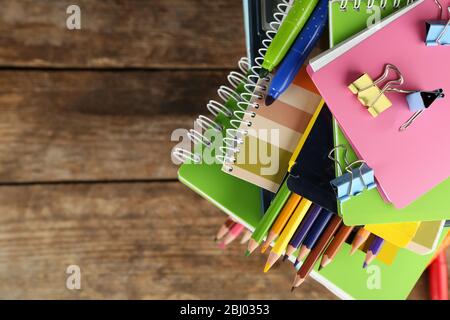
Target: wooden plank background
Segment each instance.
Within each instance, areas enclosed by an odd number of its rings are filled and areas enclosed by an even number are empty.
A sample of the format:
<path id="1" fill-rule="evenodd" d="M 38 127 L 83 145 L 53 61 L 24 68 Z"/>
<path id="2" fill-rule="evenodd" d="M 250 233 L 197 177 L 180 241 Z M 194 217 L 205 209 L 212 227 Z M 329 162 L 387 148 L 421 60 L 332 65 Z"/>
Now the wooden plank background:
<path id="1" fill-rule="evenodd" d="M 288 264 L 280 264 L 265 276 L 261 271 L 265 257 L 260 255 L 243 258 L 244 248 L 236 244 L 224 251 L 218 250 L 212 240 L 225 215 L 176 181 L 176 166 L 170 162 L 170 135 L 175 128 L 190 128 L 196 115 L 205 111 L 205 105 L 245 51 L 240 0 L 104 1 L 80 0 L 82 30 L 69 31 L 65 25 L 67 3 L 57 0 L 40 1 L 24 0 L 12 1 L 0 0 L 0 141 L 0 294 L 0 298 L 38 299 L 65 298 L 153 299 L 157 298 L 230 299 L 334 299 L 333 295 L 311 280 L 292 294 L 288 291 L 294 273 Z M 82 290 L 67 290 L 65 269 L 71 264 L 80 265 L 82 274 Z M 427 298 L 427 283 L 423 278 L 411 296 L 415 299 Z"/>

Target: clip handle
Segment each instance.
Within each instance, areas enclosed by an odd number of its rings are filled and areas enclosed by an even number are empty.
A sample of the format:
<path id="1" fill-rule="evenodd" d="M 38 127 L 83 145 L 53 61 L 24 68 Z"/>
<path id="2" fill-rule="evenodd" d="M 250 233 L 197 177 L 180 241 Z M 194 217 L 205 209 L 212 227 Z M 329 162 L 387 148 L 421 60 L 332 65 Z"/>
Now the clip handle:
<path id="1" fill-rule="evenodd" d="M 449 19 L 447 23 L 442 31 L 439 35 L 437 39 L 436 38 L 436 43 L 439 45 L 441 45 L 441 41 L 450 25 L 450 7 L 448 7 L 449 17 Z"/>

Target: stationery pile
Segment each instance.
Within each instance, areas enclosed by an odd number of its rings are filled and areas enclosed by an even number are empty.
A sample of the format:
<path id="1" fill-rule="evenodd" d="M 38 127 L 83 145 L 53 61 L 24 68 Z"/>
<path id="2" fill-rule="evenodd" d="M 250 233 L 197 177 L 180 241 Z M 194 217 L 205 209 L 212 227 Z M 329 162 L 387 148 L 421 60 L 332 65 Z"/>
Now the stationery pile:
<path id="1" fill-rule="evenodd" d="M 173 148 L 173 157 L 183 162 L 179 170 L 179 180 L 224 211 L 229 217 L 216 235 L 223 248 L 243 233 L 242 243 L 247 243 L 247 256 L 258 249 L 269 254 L 264 273 L 281 260 L 293 262 L 293 290 L 310 275 L 343 299 L 405 299 L 434 256 L 441 257 L 430 268 L 430 276 L 439 273 L 434 271 L 442 262 L 442 243 L 449 230 L 445 223 L 450 217 L 450 130 L 448 123 L 450 115 L 450 76 L 450 20 L 443 0 L 289 0 L 268 1 L 244 0 L 248 56 L 239 60 L 239 69 L 228 76 L 230 86 L 221 86 L 218 91 L 219 99 L 210 101 L 207 106 L 212 116 L 199 116 L 187 134 L 191 145 Z M 322 39 L 328 38 L 330 44 L 325 52 Z M 431 292 L 446 292 L 442 286 Z M 328 24 L 329 35 L 324 32 Z"/>

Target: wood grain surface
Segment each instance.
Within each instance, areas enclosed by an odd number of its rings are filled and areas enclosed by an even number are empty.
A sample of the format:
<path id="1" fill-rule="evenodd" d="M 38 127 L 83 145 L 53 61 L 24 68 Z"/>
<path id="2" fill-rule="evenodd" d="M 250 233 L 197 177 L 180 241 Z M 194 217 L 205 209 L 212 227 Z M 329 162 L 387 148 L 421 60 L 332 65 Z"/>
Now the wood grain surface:
<path id="1" fill-rule="evenodd" d="M 169 0 L 110 0 L 106 1 L 80 0 L 75 1 L 81 10 L 81 30 L 67 30 L 66 19 L 70 16 L 65 12 L 71 2 L 56 0 L 20 0 L 16 1 L 0 0 L 0 30 L 5 31 L 0 34 L 0 66 L 76 68 L 94 67 L 99 68 L 128 68 L 132 67 L 149 68 L 234 68 L 238 58 L 245 52 L 245 44 L 242 20 L 242 2 L 238 0 Z"/>
<path id="2" fill-rule="evenodd" d="M 170 142 L 171 133 L 178 128 L 191 128 L 197 115 L 205 112 L 205 103 L 216 96 L 217 87 L 226 82 L 226 75 L 245 52 L 242 19 L 242 2 L 238 0 L 153 0 L 77 1 L 82 13 L 82 30 L 68 31 L 65 25 L 67 3 L 56 0 L 0 0 L 0 208 L 0 299 L 180 299 L 336 299 L 333 295 L 311 279 L 292 294 L 288 291 L 294 273 L 290 265 L 279 263 L 267 274 L 261 273 L 266 256 L 243 257 L 244 248 L 235 242 L 225 251 L 218 249 L 212 239 L 225 217 L 218 209 L 176 181 L 176 166 L 171 162 L 170 151 L 176 142 Z M 65 269 L 73 263 L 81 267 L 81 290 L 67 290 Z M 422 277 L 410 298 L 427 299 L 426 278 Z"/>
<path id="3" fill-rule="evenodd" d="M 216 97 L 216 88 L 226 80 L 226 73 L 222 71 L 93 71 L 20 71 L 0 71 L 0 109 L 2 113 L 0 120 L 0 182 L 9 182 L 95 180 L 165 179 L 176 179 L 176 167 L 170 164 L 171 133 L 177 128 L 191 128 L 197 115 L 205 112 L 208 99 Z"/>

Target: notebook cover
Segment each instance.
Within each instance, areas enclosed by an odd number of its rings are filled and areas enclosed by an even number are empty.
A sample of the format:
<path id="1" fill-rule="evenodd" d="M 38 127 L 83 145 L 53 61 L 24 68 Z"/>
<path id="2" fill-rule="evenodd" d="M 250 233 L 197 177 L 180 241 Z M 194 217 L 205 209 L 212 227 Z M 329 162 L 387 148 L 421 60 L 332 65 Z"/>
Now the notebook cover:
<path id="1" fill-rule="evenodd" d="M 260 105 L 259 109 L 250 108 L 249 113 L 253 112 L 257 115 L 253 117 L 247 113 L 242 120 L 252 125 L 243 124 L 240 130 L 248 130 L 248 134 L 243 138 L 244 142 L 240 147 L 240 151 L 235 154 L 237 161 L 231 165 L 232 171 L 228 172 L 227 168 L 223 168 L 227 173 L 275 193 L 279 188 L 288 169 L 289 161 L 298 143 L 305 131 L 315 111 L 323 101 L 306 72 L 304 67 L 289 88 L 270 106 L 266 106 L 263 98 L 257 101 Z"/>
<path id="2" fill-rule="evenodd" d="M 333 145 L 332 115 L 325 105 L 321 110 L 307 139 L 296 160 L 296 164 L 291 168 L 287 183 L 288 186 L 291 191 L 308 199 L 326 209 L 332 212 L 337 212 L 336 200 L 336 196 L 330 182 L 334 177 L 334 162 L 327 157 Z"/>
<path id="3" fill-rule="evenodd" d="M 185 163 L 181 165 L 178 171 L 178 179 L 184 184 L 209 201 L 239 222 L 243 224 L 247 227 L 256 223 L 261 215 L 260 210 L 260 191 L 258 187 L 242 180 L 236 178 L 227 174 L 221 170 L 222 164 L 215 163 L 209 164 L 205 161 L 198 164 L 192 163 Z M 215 118 L 215 122 L 221 125 L 225 130 L 231 127 L 230 118 L 220 114 Z M 201 144 L 196 144 L 194 152 L 197 154 L 203 154 L 208 151 L 214 159 L 214 152 L 204 148 Z M 236 101 L 230 98 L 225 105 L 233 111 L 238 109 Z M 244 89 L 242 83 L 236 90 L 237 93 L 242 93 Z"/>
<path id="4" fill-rule="evenodd" d="M 402 209 L 397 209 L 390 204 L 384 202 L 379 193 L 376 189 L 366 191 L 357 197 L 353 197 L 350 201 L 343 202 L 338 204 L 338 212 L 343 218 L 345 225 L 357 225 L 390 223 L 420 221 L 433 221 L 450 218 L 450 202 L 446 201 L 448 194 L 450 194 L 450 179 L 448 179 L 436 187 L 410 205 Z M 370 10 L 366 9 L 367 1 L 363 1 L 361 10 L 357 11 L 350 9 L 346 12 L 340 11 L 340 0 L 334 0 L 330 6 L 330 42 L 332 46 L 341 42 L 366 28 L 368 19 L 373 15 L 376 9 Z M 347 158 L 351 161 L 358 160 L 349 143 L 340 129 L 336 121 L 333 120 L 335 145 L 345 145 L 347 148 Z M 389 1 L 385 10 L 378 10 L 382 18 L 394 12 L 393 1 Z M 342 149 L 337 149 L 336 153 L 338 160 L 343 161 Z M 353 1 L 349 1 L 348 7 L 353 7 Z M 376 0 L 374 5 L 379 5 L 380 0 Z M 402 5 L 407 3 L 402 1 Z"/>
<path id="5" fill-rule="evenodd" d="M 381 73 L 386 63 L 392 63 L 401 70 L 406 80 L 405 87 L 429 90 L 443 88 L 445 92 L 450 92 L 450 77 L 442 68 L 448 64 L 448 52 L 445 47 L 428 48 L 424 44 L 425 30 L 423 22 L 436 15 L 436 6 L 433 0 L 419 0 L 395 13 L 381 22 L 379 28 L 371 28 L 342 43 L 327 53 L 312 61 L 308 67 L 313 80 L 357 153 L 363 159 L 374 169 L 379 187 L 393 204 L 398 208 L 403 208 L 447 178 L 450 172 L 450 148 L 442 148 L 441 140 L 450 139 L 450 131 L 447 121 L 450 117 L 450 109 L 446 99 L 439 100 L 406 131 L 400 133 L 399 128 L 411 115 L 404 94 L 389 94 L 393 106 L 376 118 L 372 118 L 347 87 L 353 81 L 361 74 L 366 72 L 375 77 Z M 325 60 L 340 52 L 345 52 L 323 67 Z"/>

